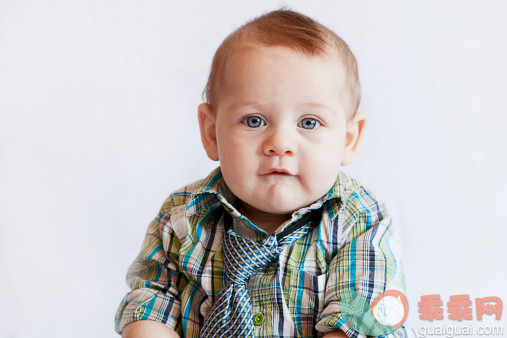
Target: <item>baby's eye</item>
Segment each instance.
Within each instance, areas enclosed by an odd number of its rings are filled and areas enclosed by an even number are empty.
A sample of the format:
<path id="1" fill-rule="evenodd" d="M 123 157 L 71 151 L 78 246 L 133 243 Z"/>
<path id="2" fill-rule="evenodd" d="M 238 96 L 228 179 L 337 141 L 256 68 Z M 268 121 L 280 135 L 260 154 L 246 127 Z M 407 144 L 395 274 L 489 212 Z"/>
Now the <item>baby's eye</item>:
<path id="1" fill-rule="evenodd" d="M 242 123 L 246 125 L 251 128 L 257 128 L 265 125 L 265 123 L 263 119 L 258 116 L 249 116 L 242 120 Z"/>
<path id="2" fill-rule="evenodd" d="M 298 126 L 303 128 L 306 129 L 313 129 L 321 125 L 321 123 L 315 119 L 311 118 L 303 118 L 298 124 Z"/>

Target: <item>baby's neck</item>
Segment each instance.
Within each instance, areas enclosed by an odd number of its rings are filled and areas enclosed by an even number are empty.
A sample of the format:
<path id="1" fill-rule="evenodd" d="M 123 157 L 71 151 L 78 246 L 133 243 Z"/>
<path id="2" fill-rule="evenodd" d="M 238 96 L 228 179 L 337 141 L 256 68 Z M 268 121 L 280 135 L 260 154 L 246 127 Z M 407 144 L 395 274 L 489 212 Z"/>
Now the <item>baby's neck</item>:
<path id="1" fill-rule="evenodd" d="M 291 218 L 291 213 L 285 214 L 274 214 L 265 212 L 255 208 L 245 203 L 238 201 L 237 209 L 240 213 L 246 217 L 255 225 L 261 229 L 265 231 L 270 235 L 274 233 L 279 227 L 283 223 Z"/>

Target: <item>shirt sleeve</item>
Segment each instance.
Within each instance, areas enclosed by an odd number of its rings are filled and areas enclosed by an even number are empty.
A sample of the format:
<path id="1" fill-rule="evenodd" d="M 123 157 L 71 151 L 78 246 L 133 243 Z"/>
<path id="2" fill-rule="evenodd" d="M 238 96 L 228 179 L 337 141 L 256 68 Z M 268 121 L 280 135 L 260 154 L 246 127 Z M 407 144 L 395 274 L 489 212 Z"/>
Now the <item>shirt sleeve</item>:
<path id="1" fill-rule="evenodd" d="M 171 228 L 162 226 L 170 216 L 172 204 L 169 197 L 164 204 L 159 214 L 149 225 L 139 254 L 129 268 L 127 274 L 127 283 L 131 290 L 123 299 L 117 311 L 115 321 L 115 329 L 117 333 L 121 334 L 127 324 L 141 320 L 152 320 L 165 324 L 181 334 L 181 319 L 179 294 L 188 281 L 178 268 L 178 257 L 180 246 L 180 241 Z"/>
<path id="2" fill-rule="evenodd" d="M 344 211 L 339 217 L 343 217 L 343 222 L 339 223 L 346 239 L 344 244 L 330 262 L 328 272 L 325 295 L 325 307 L 315 328 L 321 332 L 330 332 L 339 328 L 350 337 L 384 336 L 397 337 L 415 337 L 415 332 L 407 330 L 402 326 L 395 330 L 390 330 L 378 323 L 370 309 L 376 298 L 387 290 L 395 290 L 405 294 L 405 280 L 400 258 L 401 254 L 400 245 L 393 228 L 390 217 L 384 204 L 373 198 L 369 192 L 363 189 L 362 191 L 354 192 L 346 203 Z M 383 309 L 384 323 L 394 321 L 398 323 L 408 309 L 408 302 L 405 307 L 399 298 L 383 302 L 380 309 Z M 392 317 L 386 319 L 386 315 Z"/>

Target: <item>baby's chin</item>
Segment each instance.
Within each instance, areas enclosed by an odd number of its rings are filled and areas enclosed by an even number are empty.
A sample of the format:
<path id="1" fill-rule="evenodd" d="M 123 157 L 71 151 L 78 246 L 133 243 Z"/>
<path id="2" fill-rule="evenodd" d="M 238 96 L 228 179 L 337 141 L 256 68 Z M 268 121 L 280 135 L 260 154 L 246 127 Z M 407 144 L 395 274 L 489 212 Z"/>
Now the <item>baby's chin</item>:
<path id="1" fill-rule="evenodd" d="M 247 213 L 268 216 L 268 214 L 275 215 L 289 215 L 302 208 L 310 205 L 322 196 L 322 194 L 315 194 L 315 192 L 310 192 L 306 191 L 299 186 L 292 184 L 276 184 L 268 187 L 259 187 L 257 191 L 250 189 L 245 189 L 250 193 L 245 193 L 241 191 L 236 195 L 243 203 Z"/>
<path id="2" fill-rule="evenodd" d="M 273 198 L 263 201 L 260 203 L 256 203 L 250 204 L 255 208 L 262 212 L 276 215 L 291 214 L 296 211 L 310 204 L 305 201 L 300 201 L 292 199 L 286 199 L 288 198 L 280 199 Z"/>

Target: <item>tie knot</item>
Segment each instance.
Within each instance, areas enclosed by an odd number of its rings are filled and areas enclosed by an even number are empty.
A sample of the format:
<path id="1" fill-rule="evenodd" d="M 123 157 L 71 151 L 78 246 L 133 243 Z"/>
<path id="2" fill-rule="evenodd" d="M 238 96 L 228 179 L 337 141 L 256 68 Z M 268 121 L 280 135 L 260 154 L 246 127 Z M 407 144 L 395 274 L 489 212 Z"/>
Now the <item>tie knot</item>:
<path id="1" fill-rule="evenodd" d="M 277 257 L 281 250 L 277 242 L 276 236 L 272 235 L 260 242 L 256 242 L 242 237 L 230 229 L 225 233 L 223 246 L 224 254 L 224 266 L 226 273 L 226 278 L 229 282 L 237 284 L 245 283 L 252 274 L 257 270 L 265 266 L 276 257 Z"/>

